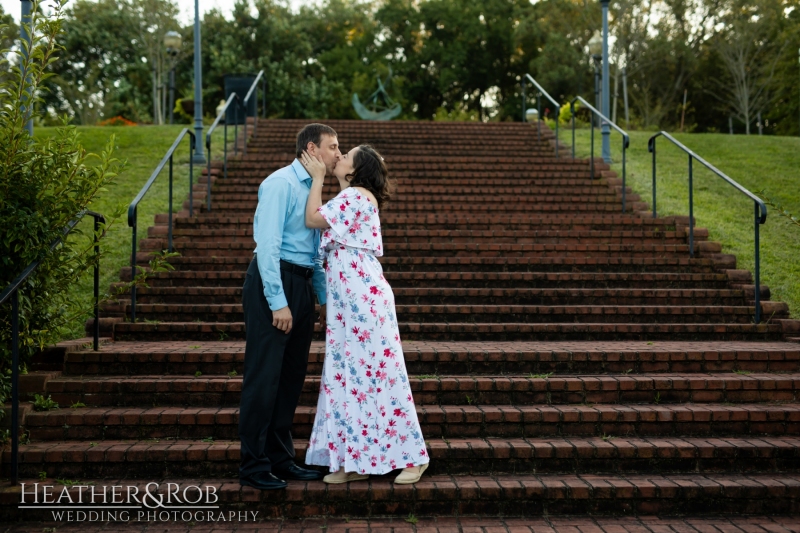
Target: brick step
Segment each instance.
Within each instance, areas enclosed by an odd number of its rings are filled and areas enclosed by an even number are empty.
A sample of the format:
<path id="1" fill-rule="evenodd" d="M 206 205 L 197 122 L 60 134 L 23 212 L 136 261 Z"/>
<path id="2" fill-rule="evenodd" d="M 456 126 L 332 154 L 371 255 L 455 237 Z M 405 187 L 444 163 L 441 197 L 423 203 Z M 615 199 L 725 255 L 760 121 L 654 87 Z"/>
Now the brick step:
<path id="1" fill-rule="evenodd" d="M 550 243 L 532 244 L 502 243 L 429 243 L 393 243 L 389 251 L 395 259 L 418 257 L 426 258 L 433 257 L 441 258 L 456 257 L 483 258 L 499 257 L 506 258 L 531 258 L 542 257 L 573 258 L 591 258 L 595 260 L 605 258 L 649 258 L 656 255 L 661 258 L 682 257 L 688 256 L 689 248 L 688 244 L 664 244 L 642 243 L 616 244 Z M 252 259 L 254 243 L 245 241 L 233 242 L 222 241 L 210 242 L 198 242 L 186 240 L 180 242 L 173 242 L 173 248 L 184 257 L 246 257 Z M 142 239 L 139 249 L 143 252 L 164 250 L 168 245 L 167 239 Z M 714 242 L 695 242 L 695 254 L 721 253 L 721 244 Z"/>
<path id="2" fill-rule="evenodd" d="M 690 258 L 686 256 L 662 257 L 547 257 L 381 257 L 380 262 L 385 272 L 417 272 L 421 273 L 450 272 L 456 269 L 483 272 L 561 272 L 565 271 L 576 272 L 659 272 L 700 274 L 717 272 L 719 268 L 735 268 L 735 257 L 719 254 L 722 258 Z M 245 272 L 253 256 L 231 257 L 196 256 L 170 258 L 169 263 L 177 270 L 204 271 L 225 271 L 238 270 Z M 137 254 L 137 263 L 146 265 L 151 257 L 149 251 Z M 130 267 L 125 267 L 126 275 L 130 277 Z"/>
<path id="3" fill-rule="evenodd" d="M 527 142 L 521 142 L 505 146 L 503 142 L 499 140 L 495 142 L 489 141 L 485 143 L 473 143 L 466 145 L 457 145 L 457 149 L 468 151 L 470 157 L 487 157 L 512 156 L 516 153 L 524 152 L 527 156 L 554 157 L 554 149 L 542 145 L 534 146 Z M 410 142 L 411 139 L 400 139 L 396 145 L 394 141 L 390 143 L 377 143 L 373 145 L 390 164 L 393 158 L 407 156 L 410 152 L 422 156 L 434 156 L 442 153 L 442 150 L 449 150 L 456 149 L 455 143 L 438 144 L 432 145 Z M 248 144 L 248 153 L 246 157 L 255 156 L 263 158 L 275 158 L 284 161 L 288 164 L 294 159 L 295 153 L 287 148 L 294 145 L 288 143 L 282 146 L 277 146 L 269 141 L 265 142 L 256 140 Z"/>
<path id="4" fill-rule="evenodd" d="M 391 209 L 407 209 L 412 205 L 420 204 L 428 207 L 438 204 L 455 203 L 481 206 L 485 205 L 502 204 L 512 205 L 523 204 L 527 205 L 543 203 L 548 204 L 557 203 L 597 204 L 620 203 L 620 196 L 607 188 L 606 190 L 582 195 L 569 193 L 569 191 L 554 191 L 553 195 L 545 192 L 539 193 L 535 191 L 520 191 L 516 194 L 468 195 L 458 195 L 454 193 L 436 194 L 417 194 L 413 193 L 393 195 L 391 201 L 384 210 Z M 215 205 L 237 205 L 251 207 L 254 212 L 257 205 L 257 195 L 252 193 L 237 193 L 233 194 L 221 192 L 212 195 Z M 627 201 L 635 202 L 640 199 L 639 194 L 631 194 L 627 196 Z"/>
<path id="5" fill-rule="evenodd" d="M 503 404 L 512 405 L 600 403 L 607 404 L 641 404 L 709 403 L 795 402 L 800 401 L 800 374 L 743 373 L 708 374 L 574 375 L 409 375 L 409 383 L 416 405 L 481 405 Z M 151 375 L 133 376 L 62 376 L 49 379 L 44 392 L 64 408 L 79 402 L 91 407 L 110 406 L 239 406 L 242 383 L 241 373 L 235 376 L 202 374 L 198 376 Z M 314 373 L 306 377 L 299 405 L 313 406 L 317 403 L 321 378 Z"/>
<path id="6" fill-rule="evenodd" d="M 503 167 L 528 163 L 535 165 L 544 163 L 559 166 L 581 165 L 589 166 L 589 159 L 566 157 L 563 153 L 556 159 L 554 151 L 540 151 L 536 143 L 530 143 L 527 148 L 532 151 L 520 153 L 516 151 L 483 155 L 473 155 L 469 153 L 457 153 L 456 149 L 447 154 L 429 154 L 417 155 L 413 149 L 387 157 L 387 164 L 426 164 L 441 167 L 468 162 L 485 165 Z M 234 157 L 230 163 L 240 164 L 245 163 L 270 163 L 289 164 L 294 158 L 293 148 L 294 142 L 282 153 L 275 152 L 269 153 L 261 153 L 256 150 Z M 601 158 L 595 158 L 595 167 L 609 167 Z"/>
<path id="7" fill-rule="evenodd" d="M 571 214 L 567 216 L 541 215 L 498 216 L 488 220 L 484 216 L 452 213 L 413 215 L 386 212 L 381 214 L 381 224 L 384 229 L 398 228 L 438 230 L 497 230 L 506 231 L 518 229 L 544 230 L 551 229 L 594 230 L 647 230 L 658 227 L 660 231 L 675 231 L 677 218 L 673 217 L 656 219 L 618 213 L 604 214 Z M 175 227 L 212 229 L 217 228 L 253 228 L 253 215 L 219 214 L 212 212 L 199 214 L 192 218 L 175 216 Z M 156 218 L 156 224 L 167 224 L 167 214 L 158 214 Z M 679 219 L 683 226 L 687 225 L 688 217 Z"/>
<path id="8" fill-rule="evenodd" d="M 599 273 L 545 272 L 445 272 L 384 272 L 385 276 L 394 289 L 405 287 L 424 287 L 455 288 L 474 287 L 497 288 L 561 288 L 566 287 L 585 288 L 616 288 L 623 286 L 629 289 L 692 289 L 719 290 L 728 288 L 731 283 L 753 283 L 747 271 L 731 271 L 736 273 L 745 272 L 747 277 L 735 278 L 723 273 L 626 273 L 604 272 Z M 147 279 L 149 287 L 226 287 L 241 288 L 245 278 L 245 270 L 228 272 L 212 271 L 177 271 L 150 274 Z M 767 300 L 771 297 L 769 288 L 762 285 L 762 299 Z M 129 267 L 122 279 L 130 279 Z M 747 285 L 747 294 L 752 294 L 753 286 Z M 136 292 L 141 295 L 142 289 Z"/>
<path id="9" fill-rule="evenodd" d="M 695 341 L 709 340 L 728 341 L 774 341 L 783 339 L 784 329 L 780 324 L 708 323 L 574 323 L 447 323 L 400 322 L 398 328 L 403 339 L 410 340 L 447 341 L 528 341 L 532 339 L 548 341 L 629 340 L 661 341 L 666 340 Z M 188 322 L 132 323 L 123 322 L 114 325 L 114 340 L 165 341 L 244 339 L 244 322 Z M 317 324 L 313 339 L 322 340 L 322 331 Z"/>
<path id="10" fill-rule="evenodd" d="M 451 187 L 432 182 L 430 186 L 421 185 L 418 178 L 407 182 L 392 176 L 395 183 L 393 199 L 406 195 L 422 195 L 435 194 L 442 195 L 471 196 L 508 195 L 523 194 L 527 195 L 536 194 L 558 195 L 567 193 L 577 195 L 609 194 L 614 192 L 605 183 L 599 184 L 599 180 L 592 181 L 582 180 L 560 180 L 564 183 L 554 183 L 550 180 L 537 183 L 532 180 L 523 187 L 516 179 L 513 185 L 476 186 L 470 187 L 462 185 Z M 215 198 L 220 194 L 230 194 L 251 195 L 256 194 L 260 183 L 254 180 L 246 184 L 231 183 L 239 180 L 230 179 L 226 180 L 221 179 L 213 183 L 213 197 Z M 336 184 L 326 184 L 323 188 L 323 196 L 328 197 L 334 196 L 340 192 L 340 187 Z M 202 193 L 206 190 L 205 185 L 195 185 L 195 190 Z M 626 187 L 627 192 L 632 194 L 632 188 Z M 617 187 L 617 192 L 621 193 L 621 187 Z"/>
<path id="11" fill-rule="evenodd" d="M 777 474 L 797 473 L 800 468 L 800 441 L 797 437 L 721 438 L 641 438 L 620 436 L 603 438 L 560 437 L 499 439 L 481 438 L 429 439 L 426 443 L 431 463 L 425 475 L 498 475 L 544 473 L 597 474 L 648 473 L 652 474 L 701 473 L 753 474 L 771 472 Z M 164 440 L 123 441 L 119 440 L 30 442 L 20 448 L 20 476 L 34 478 L 44 471 L 48 477 L 66 479 L 122 476 L 135 479 L 148 478 L 159 479 L 170 476 L 221 477 L 238 477 L 240 442 L 236 440 Z M 305 464 L 308 440 L 295 439 L 297 464 Z M 8 464 L 10 451 L 5 451 L 4 462 Z"/>
<path id="12" fill-rule="evenodd" d="M 537 186 L 558 187 L 590 187 L 594 189 L 604 189 L 613 183 L 615 188 L 621 186 L 621 180 L 606 170 L 595 169 L 594 178 L 588 163 L 572 166 L 544 165 L 521 168 L 480 168 L 480 165 L 462 166 L 456 169 L 447 167 L 437 168 L 415 168 L 390 166 L 390 177 L 398 187 L 431 186 L 454 188 L 469 186 L 486 186 L 513 187 L 519 189 Z M 242 165 L 232 169 L 230 159 L 227 178 L 217 170 L 212 170 L 212 176 L 218 176 L 214 186 L 228 184 L 238 186 L 245 186 L 250 190 L 256 190 L 263 180 L 273 172 L 289 164 L 289 161 Z M 339 192 L 338 182 L 327 179 L 324 191 L 332 195 Z M 197 177 L 198 183 L 206 183 L 204 170 Z"/>
<path id="13" fill-rule="evenodd" d="M 658 528 L 672 528 L 663 530 L 691 533 L 714 531 L 791 533 L 797 529 L 800 519 L 795 516 L 786 516 L 664 517 L 645 516 L 641 517 L 567 516 L 562 517 L 551 514 L 545 518 L 491 517 L 414 517 L 414 529 L 433 533 L 450 533 L 464 531 L 511 531 L 519 533 L 534 533 L 538 531 L 546 531 L 554 533 L 574 533 L 577 527 L 601 533 L 617 533 L 621 531 L 662 531 Z M 267 519 L 259 522 L 259 529 L 263 532 L 300 532 L 313 533 L 323 528 L 328 533 L 345 533 L 357 531 L 389 532 L 414 531 L 408 527 L 408 518 L 387 516 L 374 518 L 328 517 L 321 518 Z M 8 529 L 7 533 L 26 533 L 45 529 L 48 522 L 31 522 L 27 515 Z M 142 531 L 139 523 L 132 526 L 118 522 L 94 531 L 111 532 L 125 532 Z M 52 516 L 42 515 L 51 520 Z"/>
<path id="14" fill-rule="evenodd" d="M 687 289 L 604 289 L 576 288 L 572 289 L 540 288 L 507 288 L 501 289 L 458 287 L 443 288 L 432 285 L 425 288 L 402 287 L 394 286 L 393 291 L 396 303 L 402 305 L 434 305 L 451 304 L 474 305 L 632 305 L 725 306 L 746 305 L 745 293 L 741 290 Z M 137 289 L 137 304 L 238 304 L 242 298 L 242 289 L 238 287 L 151 287 Z M 748 298 L 752 301 L 752 290 Z"/>
<path id="15" fill-rule="evenodd" d="M 500 148 L 507 147 L 509 152 L 513 153 L 521 149 L 532 149 L 531 141 L 535 141 L 537 137 L 524 136 L 513 139 L 500 135 L 491 135 L 479 138 L 469 134 L 453 135 L 442 133 L 431 133 L 431 137 L 421 137 L 411 132 L 405 132 L 382 141 L 389 147 L 393 147 L 406 153 L 416 153 L 419 148 L 431 147 L 431 140 L 436 139 L 437 146 L 448 147 L 458 146 L 472 153 L 473 149 L 484 147 Z M 278 153 L 285 154 L 292 158 L 295 154 L 294 150 L 295 136 L 288 134 L 268 132 L 263 136 L 259 135 L 251 139 L 248 148 L 253 147 L 253 154 Z M 342 137 L 351 142 L 355 140 L 354 135 L 340 134 L 346 136 Z M 543 146 L 534 148 L 543 151 Z M 554 150 L 547 150 L 549 156 Z"/>
<path id="16" fill-rule="evenodd" d="M 288 519 L 321 516 L 347 517 L 347 523 L 334 531 L 365 531 L 362 519 L 371 518 L 378 521 L 372 531 L 393 531 L 386 527 L 387 517 L 436 516 L 436 524 L 444 523 L 447 529 L 438 529 L 440 533 L 457 531 L 448 517 L 455 516 L 473 526 L 462 531 L 479 531 L 473 524 L 488 520 L 528 525 L 523 531 L 605 531 L 612 533 L 623 531 L 671 531 L 670 526 L 681 532 L 715 532 L 714 524 L 721 524 L 721 531 L 773 532 L 778 533 L 796 531 L 797 517 L 780 518 L 775 515 L 800 513 L 800 477 L 792 474 L 710 474 L 672 474 L 590 475 L 560 474 L 488 476 L 468 476 L 430 475 L 415 485 L 393 485 L 394 474 L 374 477 L 362 482 L 328 486 L 321 481 L 307 482 L 290 481 L 286 491 L 262 491 L 240 486 L 236 477 L 200 480 L 171 477 L 159 480 L 158 494 L 166 495 L 168 482 L 177 483 L 179 492 L 192 485 L 219 496 L 219 509 L 212 509 L 213 513 L 233 511 L 258 511 L 260 516 Z M 0 493 L 3 520 L 53 520 L 51 510 L 18 509 L 21 489 L 12 486 Z M 152 478 L 118 480 L 84 480 L 94 486 L 133 485 L 144 495 Z M 39 501 L 43 501 L 45 481 L 34 478 L 21 480 L 29 490 L 37 488 Z M 606 522 L 602 515 L 618 515 L 622 525 L 603 530 L 593 524 Z M 87 489 L 74 486 L 68 489 L 74 501 L 86 499 Z M 694 518 L 690 521 L 697 529 L 682 526 L 687 515 L 714 516 L 713 522 Z M 570 515 L 566 527 L 553 527 L 554 515 Z M 405 521 L 395 518 L 394 531 L 414 531 Z M 62 485 L 50 480 L 47 485 L 57 484 L 47 501 L 62 492 Z M 306 520 L 309 532 L 320 530 L 320 523 Z M 486 517 L 533 517 L 518 521 Z M 665 516 L 680 516 L 680 522 L 674 522 Z M 639 521 L 651 529 L 636 526 Z M 271 531 L 259 523 L 259 530 Z M 727 524 L 741 524 L 739 530 Z M 590 519 L 573 515 L 592 515 Z"/>
<path id="17" fill-rule="evenodd" d="M 460 170 L 496 172 L 503 171 L 517 171 L 524 174 L 529 171 L 547 171 L 584 170 L 592 168 L 588 159 L 557 159 L 552 155 L 533 155 L 507 154 L 478 156 L 464 155 L 445 156 L 441 155 L 417 155 L 413 153 L 395 154 L 385 160 L 390 170 L 400 170 L 421 172 L 434 171 L 446 171 L 451 172 Z M 228 164 L 229 170 L 273 170 L 290 164 L 293 160 L 285 155 L 248 153 L 247 156 L 229 159 Z M 610 168 L 608 164 L 596 161 L 594 166 L 597 174 Z"/>
<path id="18" fill-rule="evenodd" d="M 686 244 L 686 239 L 684 235 L 675 231 L 633 231 L 583 230 L 528 230 L 512 231 L 490 230 L 433 230 L 417 229 L 403 230 L 396 228 L 382 229 L 382 238 L 384 243 L 420 243 L 439 242 L 462 243 L 481 243 L 486 242 L 502 244 L 512 243 L 525 244 L 548 243 L 565 243 L 629 244 L 634 243 L 651 244 L 655 243 Z M 186 241 L 200 243 L 223 242 L 242 242 L 254 244 L 252 229 L 241 228 L 211 229 L 173 228 L 173 239 L 175 247 Z M 148 238 L 167 238 L 168 229 L 166 225 L 148 227 Z M 695 241 L 702 241 L 706 239 L 707 234 L 699 235 L 695 232 Z"/>
<path id="19" fill-rule="evenodd" d="M 527 213 L 532 209 L 531 205 L 535 205 L 538 212 L 551 213 L 611 214 L 622 212 L 621 202 L 596 202 L 574 203 L 577 201 L 570 197 L 563 197 L 554 202 L 542 205 L 535 202 L 509 205 L 491 203 L 479 204 L 467 202 L 463 203 L 389 203 L 382 212 L 401 213 L 417 212 L 428 213 L 432 211 L 451 213 L 514 213 L 518 212 Z M 215 212 L 224 212 L 230 214 L 255 212 L 257 201 L 225 202 L 215 201 L 212 208 Z M 626 204 L 626 212 L 642 211 L 647 209 L 647 205 L 643 202 L 635 202 L 631 201 Z M 206 205 L 194 205 L 198 212 L 206 212 Z M 183 206 L 188 209 L 188 199 Z"/>
<path id="20" fill-rule="evenodd" d="M 528 324 L 555 324 L 569 322 L 576 324 L 660 324 L 664 323 L 693 325 L 710 324 L 749 324 L 753 322 L 754 308 L 745 305 L 729 306 L 674 305 L 666 301 L 663 305 L 518 305 L 514 304 L 492 305 L 485 304 L 471 305 L 460 303 L 439 305 L 396 304 L 397 320 L 401 323 L 437 324 L 444 322 L 455 326 L 481 324 L 507 325 L 512 322 L 522 322 Z M 137 320 L 143 321 L 176 322 L 238 322 L 243 318 L 242 304 L 141 304 L 137 302 Z M 782 302 L 762 302 L 762 308 L 766 315 L 777 319 L 788 318 L 788 306 Z M 365 303 L 361 312 L 368 313 L 372 306 Z M 125 304 L 125 314 L 129 316 L 130 306 Z"/>
<path id="21" fill-rule="evenodd" d="M 800 436 L 800 404 L 688 404 L 655 405 L 513 405 L 417 405 L 416 409 L 423 434 L 428 441 L 439 438 L 494 437 L 510 438 L 556 436 L 760 436 Z M 185 439 L 199 439 L 208 438 L 233 440 L 238 438 L 238 407 L 165 407 L 148 408 L 121 407 L 117 408 L 103 407 L 29 412 L 23 421 L 32 441 L 170 438 Z M 299 438 L 309 438 L 317 407 L 300 405 L 295 412 L 292 434 Z"/>
<path id="22" fill-rule="evenodd" d="M 634 376 L 650 373 L 692 373 L 775 372 L 800 373 L 800 344 L 781 342 L 741 342 L 611 341 L 600 343 L 592 341 L 554 342 L 493 342 L 487 339 L 479 342 L 445 342 L 413 341 L 403 337 L 403 349 L 407 370 L 412 374 L 423 374 L 444 376 L 454 374 L 488 375 L 509 374 L 609 374 Z M 245 345 L 243 340 L 218 341 L 219 334 L 214 340 L 116 342 L 100 346 L 100 351 L 82 350 L 67 353 L 64 366 L 65 375 L 132 375 L 171 374 L 177 377 L 194 376 L 198 371 L 205 375 L 225 375 L 233 370 L 242 375 Z M 314 341 L 311 347 L 308 370 L 311 375 L 321 373 L 325 347 L 324 342 Z"/>
<path id="23" fill-rule="evenodd" d="M 415 173 L 403 172 L 392 169 L 391 178 L 395 183 L 396 191 L 412 191 L 418 188 L 429 191 L 442 190 L 472 190 L 477 188 L 505 190 L 507 189 L 516 190 L 536 187 L 587 190 L 587 192 L 606 189 L 610 186 L 608 179 L 600 178 L 591 179 L 589 172 L 562 172 L 558 171 L 538 172 L 529 172 L 522 176 L 515 172 L 478 172 L 462 171 L 449 173 L 443 172 L 439 178 L 428 178 Z M 251 192 L 255 193 L 268 174 L 261 173 L 250 178 L 245 178 L 229 169 L 228 179 L 220 179 L 214 182 L 214 187 L 223 187 L 234 192 L 246 193 Z M 334 195 L 339 192 L 338 182 L 334 182 L 328 177 L 323 190 L 324 194 Z M 488 185 L 486 180 L 492 178 L 513 179 L 513 184 L 499 182 Z M 442 185 L 442 178 L 458 178 L 458 183 Z M 202 176 L 200 180 L 205 181 Z"/>

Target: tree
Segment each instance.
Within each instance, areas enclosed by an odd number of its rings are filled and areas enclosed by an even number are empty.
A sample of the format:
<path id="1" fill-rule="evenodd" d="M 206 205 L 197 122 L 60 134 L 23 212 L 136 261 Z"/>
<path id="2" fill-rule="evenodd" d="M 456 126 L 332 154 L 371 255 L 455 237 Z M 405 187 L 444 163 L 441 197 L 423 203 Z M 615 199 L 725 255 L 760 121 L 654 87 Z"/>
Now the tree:
<path id="1" fill-rule="evenodd" d="M 70 327 L 76 318 L 84 318 L 89 310 L 73 297 L 69 289 L 87 268 L 99 260 L 92 248 L 93 230 L 82 238 L 69 239 L 49 251 L 50 243 L 63 235 L 62 230 L 79 213 L 89 207 L 93 199 L 115 177 L 118 165 L 112 156 L 113 137 L 101 155 L 87 154 L 81 145 L 75 127 L 60 127 L 51 139 L 30 138 L 25 126 L 42 92 L 42 83 L 48 77 L 47 68 L 56 60 L 57 40 L 62 34 L 64 0 L 55 5 L 53 15 L 46 18 L 40 13 L 32 14 L 31 51 L 21 67 L 14 66 L 8 79 L 0 81 L 0 179 L 0 289 L 5 289 L 33 260 L 41 260 L 38 270 L 22 284 L 20 295 L 20 345 L 23 363 L 38 347 L 60 340 L 65 329 Z M 10 370 L 11 306 L 3 305 L 0 309 L 0 379 Z M 0 49 L 0 54 L 6 55 L 8 49 Z M 24 113 L 20 102 L 27 103 Z M 4 389 L 0 383 L 0 397 Z"/>
<path id="2" fill-rule="evenodd" d="M 771 97 L 769 90 L 781 52 L 785 45 L 777 40 L 776 25 L 771 21 L 775 16 L 774 9 L 783 10 L 782 2 L 770 2 L 763 0 L 757 3 L 736 1 L 730 9 L 730 13 L 723 19 L 726 24 L 725 29 L 714 41 L 714 50 L 726 68 L 728 76 L 724 79 L 716 79 L 712 80 L 719 90 L 714 95 L 729 105 L 736 115 L 745 125 L 746 133 L 750 135 L 750 126 L 758 112 L 764 111 Z"/>

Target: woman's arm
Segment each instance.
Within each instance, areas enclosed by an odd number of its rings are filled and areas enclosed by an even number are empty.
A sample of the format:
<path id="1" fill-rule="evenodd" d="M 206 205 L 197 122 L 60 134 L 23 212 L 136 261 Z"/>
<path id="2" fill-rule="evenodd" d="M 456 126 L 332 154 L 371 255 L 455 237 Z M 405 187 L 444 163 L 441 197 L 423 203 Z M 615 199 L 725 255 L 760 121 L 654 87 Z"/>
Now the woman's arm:
<path id="1" fill-rule="evenodd" d="M 321 198 L 326 168 L 324 163 L 315 157 L 311 156 L 304 151 L 301 155 L 301 162 L 312 177 L 312 183 L 306 207 L 305 218 L 306 226 L 310 228 L 317 228 L 322 229 L 330 227 L 329 225 L 318 211 L 322 204 Z"/>

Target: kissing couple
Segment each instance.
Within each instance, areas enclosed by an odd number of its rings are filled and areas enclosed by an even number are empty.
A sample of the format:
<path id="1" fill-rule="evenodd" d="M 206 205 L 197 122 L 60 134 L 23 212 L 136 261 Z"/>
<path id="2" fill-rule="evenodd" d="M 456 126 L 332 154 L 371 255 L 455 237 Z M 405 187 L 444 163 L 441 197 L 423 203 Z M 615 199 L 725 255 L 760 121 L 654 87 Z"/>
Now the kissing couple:
<path id="1" fill-rule="evenodd" d="M 376 150 L 368 145 L 359 146 L 342 155 L 335 130 L 323 124 L 308 124 L 297 135 L 295 161 L 273 173 L 260 184 L 254 222 L 255 255 L 247 270 L 242 297 L 246 330 L 245 360 L 239 419 L 241 445 L 240 484 L 264 490 L 286 488 L 286 480 L 322 480 L 327 483 L 344 483 L 403 469 L 393 482 L 400 484 L 416 483 L 428 465 L 429 459 L 411 393 L 399 333 L 394 296 L 377 258 L 383 255 L 379 211 L 391 196 L 387 166 Z M 296 465 L 291 429 L 295 411 L 304 384 L 315 319 L 314 292 L 320 304 L 320 320 L 325 329 L 325 356 L 316 413 L 305 461 L 307 465 L 328 466 L 329 474 Z M 322 192 L 325 176 L 335 176 L 342 191 L 323 205 Z"/>

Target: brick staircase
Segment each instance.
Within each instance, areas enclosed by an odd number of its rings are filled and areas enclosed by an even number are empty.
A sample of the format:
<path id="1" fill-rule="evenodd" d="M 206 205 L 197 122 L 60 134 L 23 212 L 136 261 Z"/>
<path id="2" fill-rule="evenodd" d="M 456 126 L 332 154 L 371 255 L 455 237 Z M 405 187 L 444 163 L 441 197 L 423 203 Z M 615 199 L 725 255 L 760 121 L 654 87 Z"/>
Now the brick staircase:
<path id="1" fill-rule="evenodd" d="M 456 517 L 509 528 L 499 517 L 579 515 L 618 517 L 634 515 L 725 515 L 728 526 L 741 515 L 800 514 L 800 343 L 800 322 L 789 318 L 787 305 L 769 300 L 769 288 L 761 286 L 764 323 L 753 325 L 754 282 L 703 228 L 695 228 L 695 258 L 688 257 L 688 217 L 652 218 L 637 193 L 627 190 L 628 212 L 621 213 L 621 181 L 600 161 L 597 179 L 590 179 L 588 160 L 554 159 L 550 132 L 539 142 L 531 125 L 330 121 L 345 148 L 367 141 L 383 152 L 397 184 L 396 195 L 381 215 L 387 254 L 381 261 L 395 292 L 407 366 L 432 463 L 422 483 L 393 487 L 390 476 L 344 486 L 291 482 L 288 491 L 264 493 L 238 486 L 237 414 L 244 352 L 241 289 L 253 248 L 252 223 L 258 185 L 268 173 L 291 162 L 294 135 L 303 122 L 262 120 L 245 157 L 231 159 L 226 180 L 217 164 L 194 190 L 195 207 L 204 203 L 207 178 L 213 180 L 213 208 L 191 219 L 184 213 L 175 218 L 175 271 L 153 275 L 137 296 L 137 323 L 121 321 L 130 311 L 129 300 L 105 308 L 106 326 L 113 323 L 113 340 L 96 353 L 74 344 L 58 359 L 43 362 L 25 380 L 25 391 L 49 393 L 63 408 L 44 412 L 25 411 L 24 424 L 31 442 L 21 447 L 21 476 L 32 481 L 42 471 L 51 479 L 114 480 L 133 485 L 162 480 L 201 482 L 218 487 L 224 508 L 257 510 L 269 518 L 423 516 Z M 315 408 L 324 348 L 318 326 L 305 387 L 295 419 L 296 449 L 302 463 Z M 136 260 L 145 266 L 151 252 L 166 248 L 167 216 L 157 216 Z M 0 496 L 6 504 L 18 502 L 19 494 L 7 489 Z M 7 507 L 3 517 L 32 517 Z M 337 192 L 330 182 L 324 194 Z"/>

